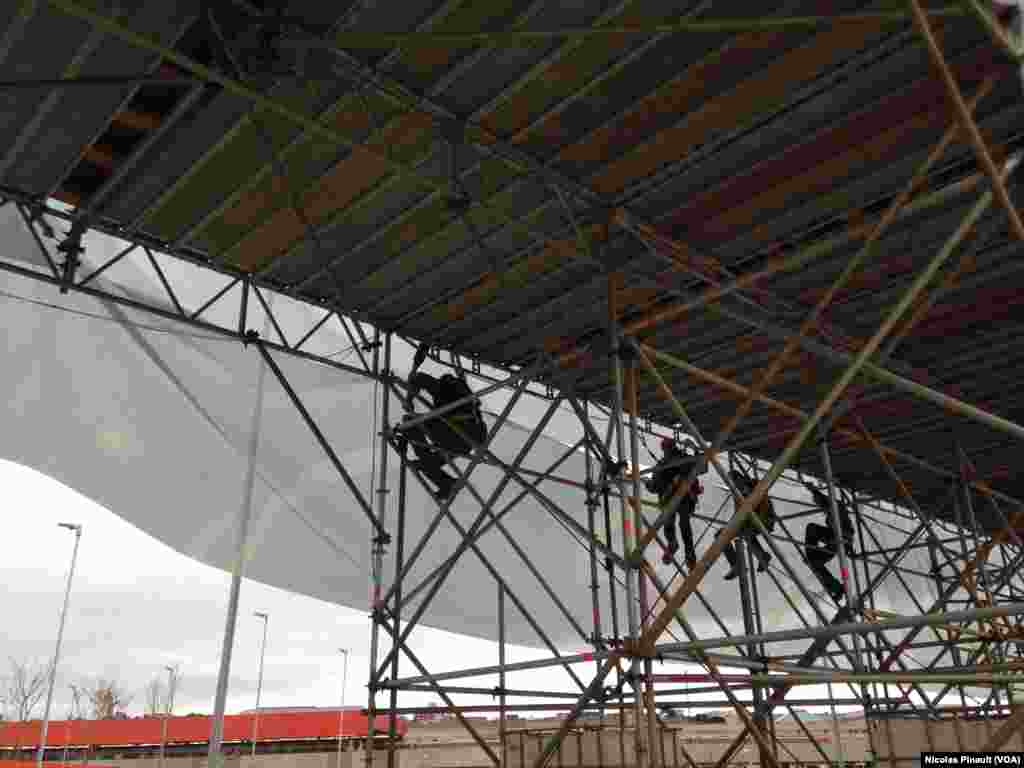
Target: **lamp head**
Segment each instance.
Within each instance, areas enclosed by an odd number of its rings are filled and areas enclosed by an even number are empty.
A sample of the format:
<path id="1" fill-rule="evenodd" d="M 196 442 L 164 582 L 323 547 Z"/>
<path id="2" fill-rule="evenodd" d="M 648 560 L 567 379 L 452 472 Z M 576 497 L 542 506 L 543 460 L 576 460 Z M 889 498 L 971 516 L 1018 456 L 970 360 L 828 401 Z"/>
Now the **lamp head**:
<path id="1" fill-rule="evenodd" d="M 269 618 L 267 613 L 263 612 L 254 612 L 254 616 L 262 619 L 266 622 Z"/>
<path id="2" fill-rule="evenodd" d="M 81 524 L 76 524 L 64 522 L 60 522 L 57 526 L 73 531 L 80 532 L 82 528 Z"/>

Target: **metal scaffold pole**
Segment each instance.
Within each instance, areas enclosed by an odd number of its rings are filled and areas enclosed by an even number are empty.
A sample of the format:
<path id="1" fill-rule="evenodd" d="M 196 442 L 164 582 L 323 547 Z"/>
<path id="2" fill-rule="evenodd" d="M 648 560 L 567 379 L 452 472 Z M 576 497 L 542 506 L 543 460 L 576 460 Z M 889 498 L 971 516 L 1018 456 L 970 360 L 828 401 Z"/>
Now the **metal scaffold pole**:
<path id="1" fill-rule="evenodd" d="M 408 476 L 408 463 L 405 449 L 399 450 L 399 464 L 398 507 L 396 529 L 395 572 L 395 590 L 393 600 L 393 622 L 391 628 L 392 655 L 391 662 L 391 679 L 397 679 L 399 675 L 399 654 L 396 647 L 400 636 L 403 594 L 401 576 L 404 563 L 406 527 Z M 390 691 L 389 710 L 389 727 L 388 768 L 396 768 L 398 689 L 394 688 Z M 386 383 L 390 381 L 391 338 L 389 333 L 386 342 L 386 364 L 384 374 Z M 388 397 L 388 387 L 384 386 L 385 397 Z"/>
<path id="2" fill-rule="evenodd" d="M 586 425 L 584 425 L 585 491 L 585 501 L 589 536 L 588 555 L 590 571 L 590 587 L 592 602 L 593 631 L 592 644 L 596 651 L 603 648 L 603 632 L 600 605 L 600 588 L 598 578 L 598 572 L 596 542 L 599 536 L 596 525 L 596 511 L 598 504 L 598 496 L 593 477 L 593 449 L 592 442 L 586 434 Z M 581 419 L 589 419 L 589 402 L 583 401 Z M 601 665 L 597 662 L 596 673 Z M 606 539 L 606 544 L 611 541 Z"/>
<path id="3" fill-rule="evenodd" d="M 378 533 L 372 538 L 371 602 L 371 633 L 368 686 L 367 733 L 365 744 L 365 762 L 368 768 L 372 768 L 374 754 L 376 698 L 379 688 L 377 665 L 381 628 L 388 629 L 381 599 L 383 559 L 388 540 L 386 533 Z M 387 333 L 382 341 L 380 330 L 375 331 L 373 347 L 374 351 L 373 368 L 381 396 L 378 457 L 376 519 L 378 531 L 386 531 L 387 507 L 387 482 L 388 454 L 387 429 L 390 413 L 389 407 L 391 398 L 388 374 L 390 369 L 391 335 Z M 384 349 L 382 368 L 380 349 L 382 345 Z M 370 440 L 377 439 L 379 435 L 373 434 Z"/>
<path id="4" fill-rule="evenodd" d="M 506 768 L 508 764 L 507 729 L 507 700 L 505 667 L 506 663 L 505 620 L 505 593 L 504 586 L 499 583 L 497 600 L 498 632 L 499 680 L 498 684 L 499 702 L 499 739 L 501 768 Z"/>
<path id="5" fill-rule="evenodd" d="M 837 498 L 838 492 L 833 474 L 831 456 L 827 437 L 823 432 L 820 443 L 820 452 L 824 469 L 829 501 L 828 517 L 833 531 L 839 563 L 841 582 L 847 605 L 853 608 L 860 608 L 857 598 L 858 593 L 855 589 L 855 572 L 851 565 L 851 558 L 847 548 L 848 544 L 852 544 L 852 537 L 846 538 L 840 518 Z M 856 672 L 864 672 L 863 660 L 862 639 L 856 635 L 852 638 L 854 648 L 853 661 Z M 869 697 L 867 686 L 861 685 L 861 699 L 866 702 Z"/>
<path id="6" fill-rule="evenodd" d="M 638 535 L 642 535 L 641 488 L 640 470 L 636 355 L 631 346 L 627 346 L 622 350 L 629 365 L 625 370 L 628 395 L 628 406 L 630 437 L 630 465 L 632 477 L 632 494 L 630 498 L 635 523 L 634 528 Z M 658 739 L 658 726 L 654 685 L 651 679 L 653 661 L 644 658 L 643 665 L 644 676 L 642 689 L 634 680 L 636 701 L 641 699 L 641 689 L 643 693 L 642 699 L 646 712 L 647 743 L 646 752 L 650 768 L 657 768 L 664 763 L 663 759 L 659 760 Z M 641 622 L 640 627 L 641 632 L 645 628 L 651 606 L 649 597 L 647 580 L 640 576 L 638 583 Z M 639 733 L 641 723 L 637 722 L 633 725 Z"/>
<path id="7" fill-rule="evenodd" d="M 608 275 L 608 302 L 611 376 L 614 389 L 614 399 L 612 417 L 616 442 L 616 459 L 620 466 L 614 470 L 618 488 L 624 553 L 634 550 L 637 514 L 631 514 L 627 503 L 628 495 L 623 468 L 626 456 L 625 431 L 623 423 L 624 405 L 624 381 L 618 318 L 618 305 L 619 275 Z M 637 571 L 631 567 L 623 573 L 625 592 L 628 639 L 638 638 Z M 640 695 L 633 699 L 633 723 L 634 745 L 638 768 L 647 768 L 641 732 L 642 708 Z M 629 677 L 634 681 L 639 679 L 640 661 L 635 659 L 630 664 Z"/>

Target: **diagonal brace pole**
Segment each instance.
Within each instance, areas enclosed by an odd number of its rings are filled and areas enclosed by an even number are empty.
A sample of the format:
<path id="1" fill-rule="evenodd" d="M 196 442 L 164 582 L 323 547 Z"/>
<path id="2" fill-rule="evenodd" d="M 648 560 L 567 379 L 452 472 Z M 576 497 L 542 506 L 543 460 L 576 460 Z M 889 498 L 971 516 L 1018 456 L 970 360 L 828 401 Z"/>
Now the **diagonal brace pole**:
<path id="1" fill-rule="evenodd" d="M 262 341 L 255 339 L 257 348 L 294 405 L 333 465 L 336 469 L 379 536 L 386 540 L 388 535 L 374 514 L 368 502 L 354 482 L 332 447 L 271 355 Z"/>
<path id="2" fill-rule="evenodd" d="M 921 7 L 919 0 L 909 0 L 913 20 L 924 40 L 933 64 L 939 72 L 963 135 L 969 142 L 981 167 L 988 176 L 997 199 L 1008 215 L 1011 229 L 1018 239 L 1024 240 L 1024 224 L 1010 198 L 1000 173 L 987 147 L 984 139 L 965 102 L 955 78 L 946 61 L 925 12 Z"/>
<path id="3" fill-rule="evenodd" d="M 896 325 L 912 303 L 971 230 L 991 203 L 992 193 L 987 191 L 973 207 L 958 228 L 920 274 L 914 280 L 871 338 L 858 353 L 856 358 L 835 383 L 827 395 L 787 445 L 780 456 L 740 506 L 733 519 L 714 541 L 640 640 L 640 648 L 650 650 L 671 619 L 672 614 L 680 608 L 724 549 L 740 532 L 750 514 L 763 499 L 771 486 L 793 460 L 815 428 L 854 379 L 888 334 Z"/>

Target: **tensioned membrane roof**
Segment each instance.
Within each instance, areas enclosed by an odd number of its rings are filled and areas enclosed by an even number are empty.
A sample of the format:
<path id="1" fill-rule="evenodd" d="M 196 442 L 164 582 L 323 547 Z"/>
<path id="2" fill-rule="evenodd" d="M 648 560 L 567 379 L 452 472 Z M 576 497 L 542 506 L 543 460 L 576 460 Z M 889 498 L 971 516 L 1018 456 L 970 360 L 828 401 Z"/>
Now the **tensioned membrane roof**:
<path id="1" fill-rule="evenodd" d="M 72 293 L 58 302 L 50 285 L 0 272 L 0 325 L 5 328 L 5 371 L 0 380 L 0 455 L 43 472 L 79 491 L 185 555 L 229 571 L 237 560 L 237 523 L 246 508 L 251 512 L 244 554 L 247 578 L 361 610 L 371 605 L 372 528 L 363 511 L 253 347 L 91 296 Z M 588 514 L 579 482 L 585 475 L 584 455 L 565 444 L 575 436 L 546 434 L 536 441 L 523 464 L 535 472 L 524 477 L 557 505 L 565 517 L 559 521 L 515 482 L 500 489 L 503 472 L 481 464 L 470 478 L 481 498 L 491 500 L 504 526 L 483 532 L 475 550 L 464 553 L 428 605 L 423 584 L 462 542 L 455 525 L 443 520 L 417 556 L 413 555 L 438 509 L 411 472 L 407 479 L 402 619 L 421 615 L 423 625 L 493 640 L 498 639 L 497 576 L 506 586 L 506 639 L 517 645 L 575 651 L 588 647 L 592 623 L 590 559 L 580 531 L 588 528 Z M 271 353 L 366 498 L 374 499 L 373 464 L 381 393 L 368 377 Z M 725 582 L 723 560 L 687 607 L 687 618 L 703 637 L 743 635 L 744 626 L 733 582 Z M 778 564 L 760 585 L 762 621 L 774 630 L 803 626 L 790 601 L 811 617 L 813 610 Z M 169 306 L 158 278 L 144 261 L 119 265 L 96 278 L 112 295 Z M 702 551 L 715 531 L 704 520 L 726 521 L 733 508 L 720 482 L 708 475 L 695 530 Z M 887 512 L 867 510 L 869 550 L 900 545 L 911 525 Z M 24 264 L 43 262 L 26 229 L 9 206 L 0 211 L 0 234 Z M 516 411 L 491 443 L 493 453 L 511 463 L 533 431 Z M 917 550 L 904 561 L 904 578 L 919 595 L 938 596 L 925 553 Z M 599 609 L 605 634 L 626 626 L 625 601 L 620 588 L 614 617 L 604 568 L 600 570 Z M 877 593 L 878 606 L 908 613 L 914 609 L 909 595 L 890 579 Z M 606 537 L 603 509 L 598 510 L 598 537 L 622 552 L 619 500 L 612 496 L 609 512 L 611 535 Z M 340 328 L 329 327 L 314 339 L 311 350 L 329 356 L 350 346 Z M 480 504 L 464 490 L 450 510 L 459 526 L 468 529 L 480 513 Z M 90 270 L 120 247 L 108 238 L 90 234 L 84 259 Z M 179 299 L 190 307 L 215 289 L 219 276 L 203 272 Z M 271 307 L 285 327 L 316 310 L 300 303 L 274 300 Z M 386 499 L 387 529 L 396 532 L 399 481 L 392 462 Z M 397 537 L 384 554 L 382 580 L 385 593 L 395 583 Z M 651 545 L 647 556 L 666 584 L 677 576 L 674 567 L 660 564 L 661 548 Z M 816 593 L 821 589 L 801 558 L 791 558 L 800 577 Z M 807 492 L 781 482 L 775 492 L 808 501 Z M 804 642 L 774 644 L 772 653 L 803 652 Z M 407 376 L 410 353 L 393 359 L 395 374 Z M 785 535 L 801 538 L 803 520 L 789 522 Z M 829 619 L 835 609 L 819 595 L 814 601 Z M 555 466 L 552 477 L 538 482 L 537 473 Z M 166 263 L 167 276 L 174 281 L 177 264 Z M 268 322 L 256 319 L 255 327 L 266 332 Z M 213 308 L 230 317 L 230 305 Z"/>
<path id="2" fill-rule="evenodd" d="M 112 2 L 6 3 L 0 22 L 0 193 L 23 200 L 54 198 L 89 214 L 89 225 L 200 265 L 253 275 L 256 284 L 506 368 L 526 364 L 543 348 L 557 352 L 589 344 L 589 352 L 552 381 L 600 402 L 611 400 L 606 345 L 608 271 L 620 272 L 619 314 L 623 324 L 811 248 L 803 265 L 637 333 L 638 338 L 697 367 L 662 372 L 703 431 L 712 436 L 735 410 L 742 393 L 715 376 L 750 386 L 829 285 L 954 120 L 941 82 L 911 21 L 870 14 L 906 10 L 905 2 L 829 2 L 828 21 L 769 24 L 822 12 L 817 1 L 758 4 L 738 0 L 492 1 L 463 0 L 336 4 L 290 1 L 273 57 L 261 43 L 257 3 L 218 1 L 202 16 L 199 2 L 139 2 L 117 15 Z M 1022 350 L 1018 335 L 1024 279 L 1005 213 L 994 204 L 936 280 L 944 286 L 933 307 L 908 331 L 886 366 L 904 376 L 1013 420 L 1024 412 L 1015 386 Z M 833 461 L 843 483 L 884 498 L 900 498 L 873 450 L 855 435 L 859 419 L 884 446 L 894 467 L 928 511 L 945 517 L 962 447 L 977 479 L 1014 498 L 1024 498 L 1006 436 L 870 380 L 857 381 L 857 405 L 834 432 Z M 885 231 L 868 263 L 833 301 L 816 343 L 853 354 L 982 193 L 987 183 L 968 144 L 953 140 L 915 192 L 912 205 Z M 937 39 L 958 82 L 997 161 L 1024 146 L 1018 68 L 968 11 L 927 1 Z M 773 384 L 737 430 L 730 445 L 771 460 L 842 370 L 841 363 L 804 350 Z M 166 82 L 11 88 L 11 81 L 142 75 Z M 646 378 L 638 395 L 643 415 L 663 424 L 675 418 Z M 619 27 L 616 33 L 509 37 L 512 32 Z M 387 37 L 404 32 L 509 34 L 439 39 Z M 795 463 L 820 476 L 817 447 L 809 443 Z M 989 527 L 999 521 L 989 504 L 977 503 L 977 515 Z M 658 233 L 644 241 L 622 224 Z M 684 29 L 664 25 L 715 20 Z"/>

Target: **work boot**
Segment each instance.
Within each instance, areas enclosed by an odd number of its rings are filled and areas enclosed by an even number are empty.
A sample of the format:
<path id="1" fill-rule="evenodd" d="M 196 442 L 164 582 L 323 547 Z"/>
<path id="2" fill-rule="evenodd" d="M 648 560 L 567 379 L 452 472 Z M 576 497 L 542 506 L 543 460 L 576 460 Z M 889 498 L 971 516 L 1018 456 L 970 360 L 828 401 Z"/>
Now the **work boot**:
<path id="1" fill-rule="evenodd" d="M 438 488 L 435 494 L 435 498 L 442 503 L 450 500 L 453 495 L 455 490 L 456 480 L 447 475 L 443 475 L 443 478 L 438 478 Z"/>
<path id="2" fill-rule="evenodd" d="M 757 572 L 760 573 L 766 572 L 773 558 L 772 553 L 765 553 L 764 557 L 759 559 L 759 563 L 757 568 Z"/>
<path id="3" fill-rule="evenodd" d="M 730 567 L 727 573 L 724 577 L 724 580 L 729 581 L 736 579 L 738 574 L 734 568 Z"/>
<path id="4" fill-rule="evenodd" d="M 393 430 L 393 442 L 395 450 L 400 454 L 404 454 L 409 442 L 408 437 L 401 431 Z"/>
<path id="5" fill-rule="evenodd" d="M 413 359 L 412 372 L 416 372 L 426 359 L 430 348 L 428 343 L 424 342 L 418 346 Z"/>
<path id="6" fill-rule="evenodd" d="M 692 571 L 695 569 L 697 560 L 696 555 L 691 553 L 686 555 L 686 563 L 689 570 Z"/>

